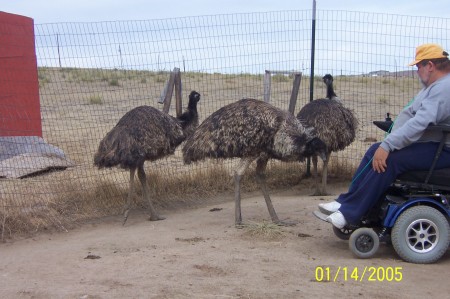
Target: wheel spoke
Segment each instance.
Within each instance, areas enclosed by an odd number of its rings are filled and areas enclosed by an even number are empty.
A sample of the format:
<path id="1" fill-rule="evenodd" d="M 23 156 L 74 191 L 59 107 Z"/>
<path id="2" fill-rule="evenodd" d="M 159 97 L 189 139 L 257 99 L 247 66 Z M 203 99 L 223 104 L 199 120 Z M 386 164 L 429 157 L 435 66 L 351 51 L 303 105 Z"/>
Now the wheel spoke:
<path id="1" fill-rule="evenodd" d="M 418 241 L 415 246 L 416 248 L 420 250 L 424 250 L 425 246 L 424 247 L 424 242 L 422 241 Z"/>
<path id="2" fill-rule="evenodd" d="M 416 248 L 417 246 L 418 243 L 419 245 L 419 240 L 415 237 L 413 238 L 409 238 L 410 243 L 412 247 Z"/>

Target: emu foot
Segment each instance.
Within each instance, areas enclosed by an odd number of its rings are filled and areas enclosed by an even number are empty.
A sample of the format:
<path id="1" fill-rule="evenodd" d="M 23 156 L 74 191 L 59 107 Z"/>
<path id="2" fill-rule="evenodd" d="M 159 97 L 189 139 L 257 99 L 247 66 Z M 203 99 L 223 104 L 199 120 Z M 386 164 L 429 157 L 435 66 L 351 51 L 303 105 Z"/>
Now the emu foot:
<path id="1" fill-rule="evenodd" d="M 235 227 L 238 229 L 242 229 L 246 227 L 247 225 L 242 222 L 244 221 L 240 220 L 241 221 L 237 220 L 235 222 Z"/>
<path id="2" fill-rule="evenodd" d="M 123 214 L 124 218 L 122 223 L 123 227 L 127 221 L 129 212 L 130 210 L 131 209 L 128 208 L 124 209 Z"/>
<path id="3" fill-rule="evenodd" d="M 276 224 L 280 226 L 295 226 L 300 222 L 293 220 L 278 220 L 277 222 L 273 222 Z"/>
<path id="4" fill-rule="evenodd" d="M 311 196 L 326 196 L 330 195 L 326 190 L 321 188 L 317 188 Z"/>
<path id="5" fill-rule="evenodd" d="M 149 219 L 147 220 L 152 221 L 158 221 L 166 219 L 167 218 L 156 214 L 155 215 L 151 215 Z"/>

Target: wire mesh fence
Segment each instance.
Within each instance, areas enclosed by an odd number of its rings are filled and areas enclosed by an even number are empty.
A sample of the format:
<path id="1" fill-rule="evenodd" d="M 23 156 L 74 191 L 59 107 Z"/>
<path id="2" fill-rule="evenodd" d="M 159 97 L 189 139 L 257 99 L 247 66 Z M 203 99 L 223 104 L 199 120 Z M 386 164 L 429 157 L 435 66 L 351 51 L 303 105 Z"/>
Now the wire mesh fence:
<path id="1" fill-rule="evenodd" d="M 388 112 L 395 116 L 420 88 L 415 71 L 406 66 L 413 57 L 416 45 L 428 42 L 437 42 L 448 48 L 450 32 L 450 19 L 431 18 L 342 11 L 318 11 L 316 23 L 315 60 L 315 75 L 311 79 L 311 32 L 312 12 L 308 10 L 190 17 L 158 20 L 76 23 L 38 24 L 34 25 L 43 137 L 46 142 L 60 149 L 73 164 L 64 170 L 37 174 L 18 179 L 0 178 L 0 218 L 3 237 L 21 231 L 29 232 L 51 227 L 66 228 L 81 220 L 119 213 L 128 191 L 129 173 L 119 169 L 97 170 L 93 164 L 93 157 L 100 141 L 126 112 L 139 105 L 148 105 L 163 109 L 158 101 L 172 70 L 178 67 L 181 71 L 183 106 L 187 105 L 187 96 L 192 89 L 202 94 L 199 106 L 200 121 L 221 107 L 245 97 L 264 99 L 264 76 L 268 70 L 272 72 L 270 102 L 280 108 L 288 110 L 294 79 L 293 73 L 302 73 L 295 113 L 310 100 L 310 80 L 314 81 L 313 98 L 325 97 L 325 89 L 320 77 L 327 73 L 333 74 L 336 92 L 346 106 L 355 111 L 360 123 L 355 142 L 343 151 L 333 154 L 330 169 L 331 175 L 347 170 L 352 171 L 370 143 L 382 140 L 384 134 L 372 125 L 372 121 L 383 119 Z M 178 149 L 173 156 L 146 164 L 153 195 L 159 207 L 166 207 L 195 198 L 206 201 L 215 193 L 227 190 L 230 186 L 229 173 L 235 162 L 208 161 L 188 166 L 184 166 Z M 304 172 L 304 163 L 279 164 L 271 163 L 272 167 L 282 169 L 267 177 L 275 184 L 296 184 Z M 138 195 L 134 198 L 138 206 L 145 206 Z M 175 105 L 171 105 L 169 114 L 175 115 Z"/>

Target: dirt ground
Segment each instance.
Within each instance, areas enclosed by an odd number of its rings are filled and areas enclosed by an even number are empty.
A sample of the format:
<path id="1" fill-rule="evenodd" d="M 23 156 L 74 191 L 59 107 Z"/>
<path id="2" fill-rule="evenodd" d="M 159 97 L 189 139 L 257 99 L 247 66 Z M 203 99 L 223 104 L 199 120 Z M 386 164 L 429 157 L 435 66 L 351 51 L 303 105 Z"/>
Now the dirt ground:
<path id="1" fill-rule="evenodd" d="M 450 285 L 445 282 L 450 273 L 450 251 L 437 264 L 419 265 L 402 262 L 390 245 L 382 244 L 375 257 L 365 260 L 355 258 L 348 248 L 348 242 L 338 239 L 332 232 L 331 225 L 315 218 L 311 213 L 322 200 L 331 200 L 333 196 L 319 198 L 310 196 L 311 191 L 299 186 L 286 190 L 272 191 L 272 199 L 280 218 L 299 221 L 296 226 L 280 228 L 283 233 L 277 237 L 250 236 L 248 228 L 238 229 L 234 226 L 234 204 L 230 195 L 199 207 L 172 211 L 162 211 L 168 219 L 157 222 L 149 222 L 144 211 L 134 211 L 125 226 L 121 225 L 121 216 L 111 217 L 95 223 L 91 223 L 65 233 L 41 234 L 33 238 L 11 241 L 0 245 L 1 298 L 314 298 L 331 298 L 335 297 L 360 298 L 443 298 L 450 293 Z M 245 194 L 242 205 L 243 220 L 247 223 L 263 223 L 270 219 L 262 196 L 258 193 Z M 336 183 L 330 186 L 330 191 L 335 194 L 345 191 L 345 183 Z M 359 276 L 350 276 L 357 271 Z"/>

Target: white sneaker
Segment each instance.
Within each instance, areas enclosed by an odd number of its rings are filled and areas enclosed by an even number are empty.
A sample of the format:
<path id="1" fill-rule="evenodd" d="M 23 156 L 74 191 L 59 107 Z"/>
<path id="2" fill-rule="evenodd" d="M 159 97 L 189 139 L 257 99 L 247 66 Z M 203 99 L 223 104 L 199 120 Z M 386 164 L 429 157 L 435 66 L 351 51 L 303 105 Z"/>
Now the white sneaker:
<path id="1" fill-rule="evenodd" d="M 339 211 L 333 213 L 326 218 L 326 221 L 330 222 L 334 226 L 339 229 L 341 229 L 346 226 L 347 222 L 345 219 L 345 218 L 341 212 Z"/>
<path id="2" fill-rule="evenodd" d="M 338 211 L 341 206 L 341 204 L 340 203 L 336 201 L 331 201 L 333 202 L 325 203 L 320 203 L 318 206 L 320 211 L 325 214 L 329 215 L 333 213 Z"/>

